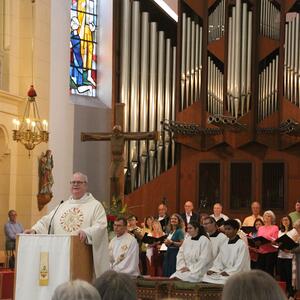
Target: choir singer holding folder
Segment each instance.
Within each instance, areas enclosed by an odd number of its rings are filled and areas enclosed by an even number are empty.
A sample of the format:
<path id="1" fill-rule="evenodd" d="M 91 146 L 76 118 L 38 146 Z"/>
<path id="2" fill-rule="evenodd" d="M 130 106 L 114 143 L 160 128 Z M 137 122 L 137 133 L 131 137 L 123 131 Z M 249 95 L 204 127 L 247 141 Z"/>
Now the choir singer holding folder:
<path id="1" fill-rule="evenodd" d="M 88 182 L 87 176 L 78 172 L 73 174 L 73 176 L 70 182 L 71 192 L 71 196 L 65 201 L 61 201 L 57 207 L 39 220 L 31 228 L 24 231 L 27 234 L 63 234 L 78 235 L 81 241 L 92 245 L 93 251 L 94 270 L 97 277 L 109 269 L 108 256 L 108 247 L 107 224 L 106 214 L 102 204 L 93 197 L 91 193 L 87 192 Z"/>
<path id="2" fill-rule="evenodd" d="M 271 210 L 267 210 L 263 215 L 264 226 L 259 227 L 257 235 L 258 237 L 262 237 L 270 241 L 269 243 L 261 244 L 258 251 L 259 255 L 258 259 L 257 264 L 258 269 L 265 271 L 274 277 L 274 269 L 277 258 L 277 253 L 278 249 L 271 244 L 277 239 L 279 230 L 275 223 L 275 214 Z"/>

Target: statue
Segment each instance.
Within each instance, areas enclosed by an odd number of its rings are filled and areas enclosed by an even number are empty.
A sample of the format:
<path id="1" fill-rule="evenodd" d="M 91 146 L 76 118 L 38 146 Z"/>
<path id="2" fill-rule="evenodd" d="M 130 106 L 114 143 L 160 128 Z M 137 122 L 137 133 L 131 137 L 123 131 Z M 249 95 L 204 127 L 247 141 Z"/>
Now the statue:
<path id="1" fill-rule="evenodd" d="M 52 194 L 52 187 L 54 182 L 52 173 L 53 165 L 53 157 L 51 153 L 51 150 L 47 150 L 45 154 L 43 153 L 42 153 L 40 158 L 39 159 L 39 186 L 38 201 L 39 209 L 40 211 L 43 207 L 45 205 L 50 201 L 53 195 Z"/>
<path id="2" fill-rule="evenodd" d="M 118 199 L 122 199 L 121 183 L 120 182 L 124 175 L 124 159 L 123 155 L 125 143 L 125 141 L 136 140 L 146 140 L 157 139 L 158 133 L 154 131 L 155 132 L 123 132 L 121 125 L 115 125 L 111 133 L 81 133 L 81 141 L 111 141 L 111 165 L 110 169 L 111 187 L 111 194 L 112 198 Z"/>

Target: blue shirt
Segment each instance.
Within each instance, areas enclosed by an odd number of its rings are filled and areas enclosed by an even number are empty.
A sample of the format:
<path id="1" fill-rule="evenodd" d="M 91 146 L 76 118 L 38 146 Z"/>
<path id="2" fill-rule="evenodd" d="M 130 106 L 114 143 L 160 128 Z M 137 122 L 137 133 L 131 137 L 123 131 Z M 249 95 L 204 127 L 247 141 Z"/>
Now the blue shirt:
<path id="1" fill-rule="evenodd" d="M 5 224 L 4 229 L 7 241 L 8 240 L 16 240 L 16 235 L 23 232 L 24 231 L 22 225 L 19 223 L 14 223 L 10 221 L 9 221 Z"/>

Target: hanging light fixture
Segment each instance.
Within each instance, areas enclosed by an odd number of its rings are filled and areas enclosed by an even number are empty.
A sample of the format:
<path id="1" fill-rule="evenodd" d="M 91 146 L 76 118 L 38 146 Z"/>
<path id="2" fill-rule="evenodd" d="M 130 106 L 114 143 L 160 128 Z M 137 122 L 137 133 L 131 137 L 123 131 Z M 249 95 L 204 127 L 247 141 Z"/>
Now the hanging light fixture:
<path id="1" fill-rule="evenodd" d="M 30 151 L 34 149 L 35 146 L 43 142 L 48 142 L 49 137 L 48 126 L 48 121 L 40 119 L 38 107 L 35 99 L 37 95 L 33 85 L 33 22 L 32 24 L 32 83 L 29 90 L 27 94 L 28 96 L 27 101 L 23 115 L 22 120 L 16 119 L 13 120 L 14 125 L 13 136 L 13 140 L 19 142 L 24 145 L 29 152 L 30 157 Z M 32 0 L 32 23 L 34 19 L 33 16 L 33 5 L 36 0 Z"/>

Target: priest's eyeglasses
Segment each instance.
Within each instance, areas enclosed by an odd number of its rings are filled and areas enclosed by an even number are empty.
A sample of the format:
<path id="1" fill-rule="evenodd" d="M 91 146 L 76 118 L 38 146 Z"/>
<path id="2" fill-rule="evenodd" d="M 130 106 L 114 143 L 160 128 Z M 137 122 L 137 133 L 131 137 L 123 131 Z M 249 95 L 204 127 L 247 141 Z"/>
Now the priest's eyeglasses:
<path id="1" fill-rule="evenodd" d="M 70 184 L 73 185 L 80 185 L 86 183 L 86 181 L 70 181 Z"/>

